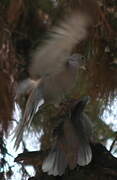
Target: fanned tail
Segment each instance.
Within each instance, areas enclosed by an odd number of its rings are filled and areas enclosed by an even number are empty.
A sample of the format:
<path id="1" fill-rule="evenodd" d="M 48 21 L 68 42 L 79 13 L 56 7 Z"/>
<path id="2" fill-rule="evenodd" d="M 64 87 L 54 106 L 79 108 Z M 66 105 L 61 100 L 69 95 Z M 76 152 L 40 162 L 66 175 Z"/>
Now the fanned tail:
<path id="1" fill-rule="evenodd" d="M 92 158 L 92 151 L 90 146 L 89 143 L 83 142 L 84 143 L 79 145 L 78 156 L 78 162 L 77 160 L 78 165 L 83 166 L 87 165 L 91 162 Z"/>
<path id="2" fill-rule="evenodd" d="M 67 161 L 66 161 L 64 152 L 62 151 L 57 147 L 53 148 L 47 157 L 44 161 L 42 167 L 43 172 L 47 172 L 49 174 L 47 175 L 52 175 L 56 176 L 59 175 L 59 176 L 63 175 L 67 166 Z"/>

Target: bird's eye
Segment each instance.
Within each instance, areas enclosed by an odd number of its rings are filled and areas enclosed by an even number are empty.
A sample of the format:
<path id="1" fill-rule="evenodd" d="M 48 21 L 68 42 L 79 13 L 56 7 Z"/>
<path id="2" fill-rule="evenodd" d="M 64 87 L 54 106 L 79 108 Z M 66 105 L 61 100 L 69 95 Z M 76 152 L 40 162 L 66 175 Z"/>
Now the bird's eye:
<path id="1" fill-rule="evenodd" d="M 84 60 L 85 60 L 85 56 L 82 56 L 81 59 Z"/>

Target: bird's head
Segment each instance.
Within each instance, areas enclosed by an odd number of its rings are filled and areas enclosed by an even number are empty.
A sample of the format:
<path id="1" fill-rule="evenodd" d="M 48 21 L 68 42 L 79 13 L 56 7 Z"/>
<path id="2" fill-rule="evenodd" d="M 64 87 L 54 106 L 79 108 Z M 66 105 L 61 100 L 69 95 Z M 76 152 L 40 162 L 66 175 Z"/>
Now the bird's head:
<path id="1" fill-rule="evenodd" d="M 79 69 L 80 68 L 84 67 L 85 69 L 86 59 L 83 55 L 82 55 L 78 53 L 76 53 L 67 58 L 67 63 L 68 67 L 73 68 Z"/>

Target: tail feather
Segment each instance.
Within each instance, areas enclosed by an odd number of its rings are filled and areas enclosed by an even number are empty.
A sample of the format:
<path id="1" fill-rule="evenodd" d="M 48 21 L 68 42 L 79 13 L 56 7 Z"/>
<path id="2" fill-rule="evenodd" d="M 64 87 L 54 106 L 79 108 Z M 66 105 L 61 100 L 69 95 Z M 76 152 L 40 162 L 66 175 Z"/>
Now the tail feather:
<path id="1" fill-rule="evenodd" d="M 52 175 L 56 176 L 59 175 L 59 176 L 63 175 L 64 172 L 67 166 L 67 163 L 65 157 L 64 152 L 62 152 L 59 148 L 55 148 L 49 153 L 48 157 L 44 160 L 42 167 L 43 172 L 47 172 L 49 174 L 47 175 Z"/>
<path id="2" fill-rule="evenodd" d="M 30 75 L 33 77 L 39 77 L 45 75 L 52 75 L 56 73 L 58 73 L 65 67 L 63 66 L 66 60 L 66 58 L 70 56 L 71 52 L 75 45 L 81 41 L 85 38 L 86 38 L 87 32 L 87 28 L 89 25 L 90 24 L 89 17 L 83 13 L 79 12 L 74 13 L 73 12 L 71 16 L 66 18 L 63 22 L 61 22 L 59 26 L 52 29 L 51 35 L 51 39 L 47 40 L 44 45 L 39 49 L 38 47 L 37 49 L 32 56 L 32 63 L 30 67 Z"/>
<path id="3" fill-rule="evenodd" d="M 78 162 L 77 160 L 78 165 L 83 166 L 87 165 L 91 162 L 92 158 L 92 153 L 90 145 L 87 143 L 85 143 L 84 146 L 82 145 L 79 146 L 78 155 Z"/>

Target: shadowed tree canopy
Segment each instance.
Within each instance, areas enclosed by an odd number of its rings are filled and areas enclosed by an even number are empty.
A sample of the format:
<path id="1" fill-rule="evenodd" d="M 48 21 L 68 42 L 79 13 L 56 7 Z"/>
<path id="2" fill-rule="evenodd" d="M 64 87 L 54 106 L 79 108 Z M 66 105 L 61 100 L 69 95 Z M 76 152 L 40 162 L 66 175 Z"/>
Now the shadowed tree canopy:
<path id="1" fill-rule="evenodd" d="M 111 153 L 117 153 L 117 130 L 105 122 L 108 116 L 114 116 L 113 113 L 117 99 L 117 0 L 81 0 L 83 1 L 77 0 L 1 0 L 0 3 L 0 152 L 1 156 L 0 161 L 0 179 L 5 180 L 9 179 L 13 177 L 13 171 L 12 166 L 6 157 L 12 155 L 16 162 L 20 164 L 21 168 L 22 179 L 29 178 L 29 180 L 47 179 L 47 180 L 61 179 L 76 180 L 74 179 L 85 180 L 94 180 L 113 180 L 117 179 L 117 160 Z M 18 85 L 24 80 L 30 78 L 29 68 L 32 62 L 32 55 L 37 48 L 40 49 L 44 45 L 45 41 L 51 41 L 51 29 L 56 26 L 66 18 L 70 17 L 71 12 L 76 12 L 79 10 L 86 13 L 89 17 L 93 17 L 91 24 L 87 29 L 88 29 L 87 37 L 73 47 L 71 54 L 81 54 L 85 60 L 85 64 L 80 69 L 77 76 L 77 80 L 75 85 L 69 93 L 65 95 L 64 99 L 59 106 L 55 106 L 52 104 L 45 104 L 35 114 L 29 128 L 24 133 L 21 141 L 22 147 L 22 154 L 19 154 L 16 159 L 7 148 L 6 139 L 10 137 L 11 133 L 14 133 L 14 123 L 18 123 L 16 116 L 13 116 L 14 108 L 17 104 L 21 112 L 20 120 L 21 120 L 31 93 L 32 88 L 26 93 L 22 94 L 20 98 L 16 100 L 16 93 Z M 83 167 L 77 166 L 75 169 L 71 170 L 67 168 L 63 176 L 49 176 L 41 171 L 42 162 L 49 152 L 53 143 L 56 139 L 53 135 L 53 130 L 57 127 L 60 122 L 61 116 L 68 114 L 76 101 L 85 96 L 89 96 L 92 98 L 86 107 L 85 112 L 91 119 L 93 126 L 93 136 L 91 142 L 91 146 L 93 157 L 91 163 Z M 35 134 L 34 142 L 36 137 L 40 145 L 41 143 L 41 149 L 30 153 L 26 144 L 29 138 L 30 137 L 25 137 L 25 134 Z M 26 168 L 27 165 L 33 165 L 35 172 L 35 176 L 31 178 Z M 109 140 L 111 140 L 110 151 L 106 150 Z"/>

